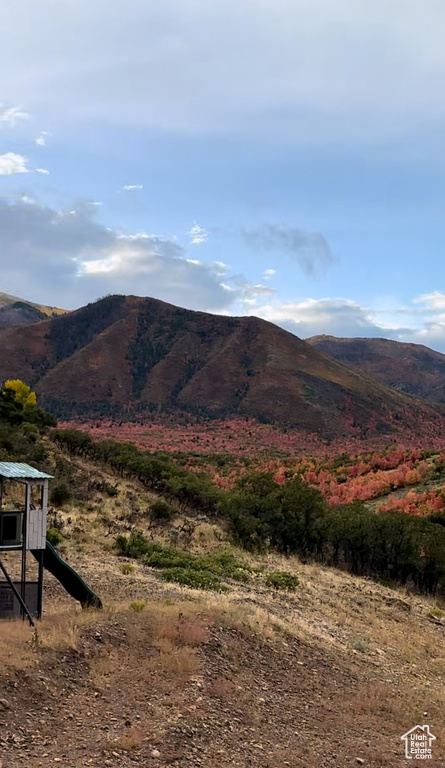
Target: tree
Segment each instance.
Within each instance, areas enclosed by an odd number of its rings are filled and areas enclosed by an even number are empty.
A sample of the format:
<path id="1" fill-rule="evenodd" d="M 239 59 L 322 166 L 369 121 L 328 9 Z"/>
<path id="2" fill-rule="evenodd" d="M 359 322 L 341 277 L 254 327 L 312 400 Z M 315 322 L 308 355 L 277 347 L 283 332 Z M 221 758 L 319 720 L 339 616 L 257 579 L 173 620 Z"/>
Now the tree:
<path id="1" fill-rule="evenodd" d="M 13 425 L 20 425 L 23 421 L 23 405 L 15 399 L 14 390 L 3 388 L 0 392 L 0 421 L 4 421 Z"/>
<path id="2" fill-rule="evenodd" d="M 9 379 L 4 384 L 4 389 L 11 390 L 15 393 L 14 397 L 15 401 L 19 403 L 23 406 L 35 406 L 37 401 L 36 393 L 31 391 L 31 388 L 26 383 L 19 379 Z"/>

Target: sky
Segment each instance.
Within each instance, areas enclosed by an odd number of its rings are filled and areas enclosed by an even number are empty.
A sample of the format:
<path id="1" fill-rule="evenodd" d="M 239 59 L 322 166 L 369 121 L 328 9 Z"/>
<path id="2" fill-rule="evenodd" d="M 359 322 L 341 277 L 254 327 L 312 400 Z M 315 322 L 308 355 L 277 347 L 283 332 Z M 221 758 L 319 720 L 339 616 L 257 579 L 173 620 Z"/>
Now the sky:
<path id="1" fill-rule="evenodd" d="M 442 0 L 171 0 L 167 4 L 150 0 L 16 0 L 3 6 L 0 57 L 0 290 L 32 301 L 73 309 L 110 293 L 150 296 L 191 309 L 227 315 L 256 315 L 305 338 L 314 335 L 381 337 L 424 344 L 445 353 L 445 45 L 445 5 Z"/>

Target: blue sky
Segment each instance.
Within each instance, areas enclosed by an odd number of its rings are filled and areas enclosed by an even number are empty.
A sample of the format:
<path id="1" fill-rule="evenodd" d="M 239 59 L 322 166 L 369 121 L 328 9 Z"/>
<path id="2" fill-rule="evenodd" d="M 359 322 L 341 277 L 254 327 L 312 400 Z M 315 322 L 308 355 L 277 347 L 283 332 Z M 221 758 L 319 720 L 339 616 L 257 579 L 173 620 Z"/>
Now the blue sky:
<path id="1" fill-rule="evenodd" d="M 111 292 L 152 296 L 193 309 L 228 314 L 253 314 L 275 322 L 303 338 L 320 333 L 342 336 L 380 336 L 425 344 L 445 353 L 445 152 L 444 148 L 445 6 L 437 0 L 224 0 L 171 0 L 163 5 L 152 0 L 41 0 L 15 0 L 2 14 L 0 117 L 0 252 L 3 290 L 36 301 L 73 308 Z"/>

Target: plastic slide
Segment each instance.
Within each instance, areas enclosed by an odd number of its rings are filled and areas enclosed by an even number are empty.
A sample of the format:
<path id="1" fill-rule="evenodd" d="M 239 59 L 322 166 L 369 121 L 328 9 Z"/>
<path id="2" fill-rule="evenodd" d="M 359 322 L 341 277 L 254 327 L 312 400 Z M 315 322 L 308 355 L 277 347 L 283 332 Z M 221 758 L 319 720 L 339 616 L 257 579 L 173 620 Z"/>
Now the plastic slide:
<path id="1" fill-rule="evenodd" d="M 98 596 L 91 590 L 79 575 L 69 564 L 65 562 L 52 545 L 47 541 L 45 550 L 43 564 L 46 569 L 55 576 L 64 588 L 72 597 L 80 602 L 83 608 L 89 607 L 102 608 L 102 602 Z M 40 554 L 40 550 L 31 550 L 34 556 L 38 561 Z"/>

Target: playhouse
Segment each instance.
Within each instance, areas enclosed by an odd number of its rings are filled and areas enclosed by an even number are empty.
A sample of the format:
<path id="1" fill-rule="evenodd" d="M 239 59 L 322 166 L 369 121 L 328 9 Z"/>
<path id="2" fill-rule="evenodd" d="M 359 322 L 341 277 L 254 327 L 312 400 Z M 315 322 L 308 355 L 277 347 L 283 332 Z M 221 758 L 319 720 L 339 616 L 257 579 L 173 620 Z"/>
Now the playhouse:
<path id="1" fill-rule="evenodd" d="M 4 577 L 4 581 L 0 580 L 0 617 L 27 617 L 32 626 L 34 622 L 33 617 L 40 618 L 42 614 L 44 569 L 49 570 L 59 581 L 66 591 L 84 607 L 101 607 L 101 600 L 85 583 L 74 569 L 64 561 L 59 554 L 46 539 L 48 496 L 48 483 L 53 476 L 38 470 L 27 464 L 11 462 L 0 462 L 0 570 Z M 17 500 L 17 494 L 8 495 L 8 487 L 10 483 L 22 485 L 21 501 Z M 28 554 L 32 554 L 32 561 L 28 558 Z"/>
<path id="2" fill-rule="evenodd" d="M 48 491 L 48 482 L 53 477 L 26 464 L 11 462 L 0 462 L 0 568 L 6 581 L 0 582 L 0 616 L 27 616 L 32 624 L 32 615 L 40 617 L 42 613 L 44 554 L 46 547 L 46 538 Z M 5 503 L 8 482 L 20 483 L 23 487 L 23 502 L 19 508 L 12 509 Z M 20 581 L 14 581 L 9 574 L 5 562 L 5 553 L 20 553 Z M 38 579 L 28 580 L 27 556 L 30 551 L 38 563 Z M 13 566 L 13 559 L 8 556 L 8 566 Z"/>

